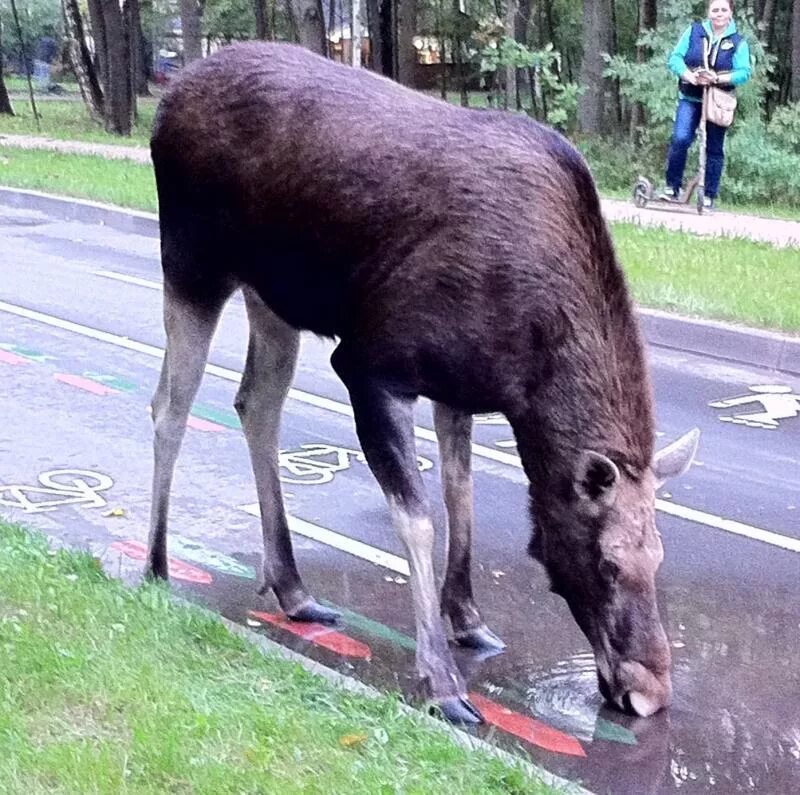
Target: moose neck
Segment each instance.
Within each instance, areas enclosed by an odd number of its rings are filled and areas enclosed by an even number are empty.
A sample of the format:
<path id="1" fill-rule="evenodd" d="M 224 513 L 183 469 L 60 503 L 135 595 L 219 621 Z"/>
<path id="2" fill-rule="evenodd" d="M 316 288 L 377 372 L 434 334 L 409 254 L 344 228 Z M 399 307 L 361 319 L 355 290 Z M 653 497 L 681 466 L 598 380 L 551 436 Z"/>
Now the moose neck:
<path id="1" fill-rule="evenodd" d="M 600 315 L 588 313 L 570 324 L 572 332 L 551 353 L 550 375 L 527 396 L 527 406 L 511 419 L 523 466 L 531 483 L 547 488 L 555 486 L 560 477 L 570 476 L 581 450 L 593 450 L 611 458 L 616 464 L 642 471 L 650 464 L 653 452 L 654 433 L 651 389 L 640 334 L 626 294 L 621 294 L 621 300 Z"/>

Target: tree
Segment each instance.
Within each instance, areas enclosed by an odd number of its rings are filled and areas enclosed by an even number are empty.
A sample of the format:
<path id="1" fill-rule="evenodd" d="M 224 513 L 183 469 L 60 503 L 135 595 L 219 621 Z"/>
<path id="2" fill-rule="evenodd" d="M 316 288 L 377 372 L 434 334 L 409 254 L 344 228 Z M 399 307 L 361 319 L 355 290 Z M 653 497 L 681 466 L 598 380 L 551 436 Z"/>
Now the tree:
<path id="1" fill-rule="evenodd" d="M 83 27 L 83 23 L 77 0 L 63 0 L 62 8 L 65 24 L 66 33 L 69 45 L 68 49 L 70 64 L 78 82 L 81 93 L 90 116 L 97 122 L 101 122 L 104 118 L 104 99 L 99 79 L 87 45 Z"/>
<path id="2" fill-rule="evenodd" d="M 183 59 L 185 64 L 202 57 L 201 9 L 197 0 L 180 0 L 180 11 L 183 45 Z"/>
<path id="3" fill-rule="evenodd" d="M 417 32 L 417 0 L 394 0 L 395 14 L 394 37 L 395 63 L 394 76 L 397 81 L 406 85 L 413 85 L 416 59 L 416 52 L 411 41 Z"/>
<path id="4" fill-rule="evenodd" d="M 792 102 L 796 102 L 800 101 L 800 0 L 794 0 L 793 7 L 791 34 L 791 79 L 790 98 Z"/>
<path id="5" fill-rule="evenodd" d="M 287 0 L 287 9 L 289 13 L 291 25 L 295 40 L 300 44 L 314 52 L 326 56 L 328 55 L 327 38 L 325 29 L 324 16 L 320 0 Z"/>
<path id="6" fill-rule="evenodd" d="M 107 59 L 107 81 L 105 87 L 106 110 L 105 119 L 107 131 L 119 135 L 130 135 L 133 118 L 133 93 L 131 89 L 130 47 L 122 10 L 117 0 L 101 0 L 101 4 L 106 33 Z"/>
<path id="7" fill-rule="evenodd" d="M 590 134 L 602 134 L 607 131 L 606 106 L 606 97 L 608 89 L 608 80 L 603 76 L 606 65 L 604 54 L 613 55 L 613 11 L 612 0 L 584 0 L 583 23 L 583 59 L 580 82 L 584 89 L 579 105 L 579 124 L 582 132 Z"/>
<path id="8" fill-rule="evenodd" d="M 3 31 L 2 20 L 0 20 L 0 114 L 14 115 L 13 107 L 12 107 L 4 81 L 3 74 L 3 64 L 4 62 L 2 44 L 2 35 Z"/>

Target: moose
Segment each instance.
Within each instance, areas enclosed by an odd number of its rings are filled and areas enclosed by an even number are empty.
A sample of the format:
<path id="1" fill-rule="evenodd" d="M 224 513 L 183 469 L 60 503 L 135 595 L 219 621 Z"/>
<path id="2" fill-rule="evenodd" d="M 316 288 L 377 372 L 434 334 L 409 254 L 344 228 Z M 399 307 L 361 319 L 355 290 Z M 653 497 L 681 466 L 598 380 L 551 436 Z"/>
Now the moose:
<path id="1" fill-rule="evenodd" d="M 168 503 L 174 466 L 220 312 L 233 291 L 242 290 L 250 328 L 246 361 L 235 403 L 248 445 L 260 507 L 264 549 L 261 594 L 272 588 L 283 611 L 296 621 L 334 622 L 339 615 L 313 599 L 297 571 L 278 476 L 279 419 L 295 368 L 301 330 L 338 341 L 330 362 L 349 391 L 359 440 L 409 557 L 417 639 L 416 667 L 424 694 L 453 722 L 480 722 L 448 645 L 444 619 L 449 618 L 455 642 L 468 647 L 503 649 L 503 642 L 487 627 L 473 596 L 470 567 L 473 524 L 471 456 L 472 415 L 501 411 L 510 422 L 527 479 L 534 530 L 528 552 L 542 564 L 594 650 L 600 691 L 616 708 L 647 717 L 670 703 L 670 648 L 657 609 L 655 576 L 664 554 L 655 522 L 655 490 L 664 479 L 684 472 L 695 454 L 698 432 L 693 430 L 655 454 L 652 393 L 640 330 L 588 168 L 579 153 L 557 132 L 517 114 L 457 108 L 365 71 L 340 65 L 289 44 L 245 43 L 230 46 L 186 68 L 160 102 L 151 143 L 159 200 L 166 354 L 152 405 L 154 436 L 153 499 L 146 574 L 166 580 Z M 417 465 L 412 407 L 421 395 L 432 400 L 448 520 L 448 549 L 441 595 L 434 580 L 432 511 Z"/>

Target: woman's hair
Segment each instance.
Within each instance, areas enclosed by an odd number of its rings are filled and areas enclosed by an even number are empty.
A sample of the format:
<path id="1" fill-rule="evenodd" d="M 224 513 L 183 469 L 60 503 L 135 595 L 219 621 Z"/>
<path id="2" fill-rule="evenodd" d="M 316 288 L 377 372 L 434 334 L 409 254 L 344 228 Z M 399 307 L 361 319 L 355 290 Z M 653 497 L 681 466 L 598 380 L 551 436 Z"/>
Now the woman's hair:
<path id="1" fill-rule="evenodd" d="M 730 9 L 732 16 L 735 12 L 735 0 L 724 0 L 728 5 Z M 710 7 L 716 0 L 708 0 L 707 7 L 707 12 Z"/>

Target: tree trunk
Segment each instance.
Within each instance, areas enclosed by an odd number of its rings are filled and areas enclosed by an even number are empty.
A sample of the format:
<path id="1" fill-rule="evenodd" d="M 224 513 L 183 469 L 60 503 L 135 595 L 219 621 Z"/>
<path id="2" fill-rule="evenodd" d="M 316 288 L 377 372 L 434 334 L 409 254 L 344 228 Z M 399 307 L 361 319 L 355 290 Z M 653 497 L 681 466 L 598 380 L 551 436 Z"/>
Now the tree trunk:
<path id="1" fill-rule="evenodd" d="M 122 12 L 117 0 L 101 0 L 106 34 L 107 51 L 108 89 L 106 95 L 106 130 L 117 135 L 131 135 L 133 108 L 130 75 L 130 52 Z"/>
<path id="2" fill-rule="evenodd" d="M 15 0 L 10 0 L 10 4 L 15 25 L 19 44 L 22 61 L 24 66 L 32 111 L 38 132 L 41 132 L 41 125 L 40 121 L 41 117 L 37 109 L 34 94 L 30 69 L 30 61 L 25 43 L 25 40 L 19 17 L 18 9 Z"/>
<path id="3" fill-rule="evenodd" d="M 369 68 L 379 74 L 384 74 L 384 48 L 383 29 L 381 9 L 381 4 L 380 0 L 366 0 L 367 25 L 368 29 L 370 46 L 369 51 Z"/>
<path id="4" fill-rule="evenodd" d="M 78 0 L 63 0 L 62 9 L 69 45 L 68 49 L 71 68 L 76 77 L 85 104 L 91 118 L 98 123 L 102 122 L 104 117 L 104 100 L 99 80 L 85 38 L 82 19 L 78 5 Z"/>
<path id="5" fill-rule="evenodd" d="M 775 20 L 777 8 L 776 0 L 765 0 L 761 20 L 763 27 L 764 46 L 771 52 L 774 44 L 774 36 Z"/>
<path id="6" fill-rule="evenodd" d="M 129 41 L 131 69 L 132 94 L 135 104 L 135 97 L 150 96 L 148 81 L 148 65 L 145 47 L 145 40 L 142 29 L 140 0 L 125 0 L 125 8 L 127 12 L 126 19 Z"/>
<path id="7" fill-rule="evenodd" d="M 3 31 L 2 22 L 0 19 L 0 114 L 15 115 L 8 94 L 4 81 L 3 74 L 2 35 Z"/>
<path id="8" fill-rule="evenodd" d="M 657 22 L 657 0 L 639 0 L 638 13 L 637 38 L 646 31 L 655 29 Z M 630 131 L 630 139 L 634 144 L 639 129 L 644 121 L 644 106 L 639 102 L 634 102 L 631 108 Z M 649 48 L 636 44 L 636 63 L 643 64 L 650 56 Z"/>
<path id="9" fill-rule="evenodd" d="M 257 39 L 266 40 L 270 39 L 269 30 L 267 9 L 265 0 L 253 0 L 253 6 L 255 21 L 256 35 Z"/>
<path id="10" fill-rule="evenodd" d="M 301 45 L 312 51 L 325 56 L 328 55 L 327 39 L 321 0 L 287 0 L 287 8 L 295 40 Z"/>
<path id="11" fill-rule="evenodd" d="M 361 0 L 350 0 L 351 14 L 351 65 L 356 68 L 361 68 L 362 53 L 361 43 L 362 41 Z"/>
<path id="12" fill-rule="evenodd" d="M 791 73 L 790 98 L 792 102 L 796 102 L 800 101 L 800 0 L 794 0 L 793 4 L 791 38 Z"/>
<path id="13" fill-rule="evenodd" d="M 530 20 L 531 6 L 531 0 L 519 0 L 518 5 L 518 10 L 514 22 L 514 37 L 517 42 L 524 45 L 528 45 L 528 32 Z M 527 71 L 523 68 L 515 70 L 516 93 L 518 100 L 517 109 L 521 111 L 523 103 L 521 99 L 528 83 L 527 78 Z"/>
<path id="14" fill-rule="evenodd" d="M 579 101 L 578 114 L 579 126 L 582 132 L 589 134 L 603 134 L 607 131 L 606 114 L 606 102 L 607 80 L 602 76 L 606 64 L 601 54 L 606 53 L 613 54 L 612 5 L 611 0 L 585 0 L 583 15 L 583 57 L 580 76 L 580 83 L 585 89 Z"/>
<path id="15" fill-rule="evenodd" d="M 505 84 L 503 96 L 504 108 L 507 110 L 512 107 L 516 107 L 517 101 L 516 78 L 516 67 L 509 65 L 504 68 L 505 74 Z M 516 18 L 519 6 L 518 0 L 507 0 L 504 18 L 504 35 L 509 38 L 515 38 L 516 26 Z"/>
<path id="16" fill-rule="evenodd" d="M 201 12 L 197 0 L 180 0 L 180 10 L 183 45 L 183 61 L 185 65 L 194 60 L 202 58 Z"/>
<path id="17" fill-rule="evenodd" d="M 409 86 L 413 85 L 416 59 L 416 52 L 413 46 L 412 39 L 416 33 L 417 19 L 417 0 L 395 0 L 396 23 L 394 32 L 395 36 L 395 48 L 396 70 L 395 79 L 402 84 Z"/>
<path id="18" fill-rule="evenodd" d="M 88 5 L 91 33 L 94 44 L 94 55 L 96 71 L 104 93 L 108 93 L 108 48 L 106 36 L 105 23 L 101 0 L 88 0 Z"/>

